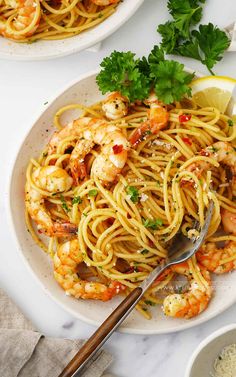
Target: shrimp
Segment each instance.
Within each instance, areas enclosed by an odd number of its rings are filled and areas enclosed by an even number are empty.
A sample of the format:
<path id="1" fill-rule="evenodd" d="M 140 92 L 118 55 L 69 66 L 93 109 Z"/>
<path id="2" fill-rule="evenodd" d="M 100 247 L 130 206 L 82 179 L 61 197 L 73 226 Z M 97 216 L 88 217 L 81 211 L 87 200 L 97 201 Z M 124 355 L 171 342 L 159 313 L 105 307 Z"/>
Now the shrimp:
<path id="1" fill-rule="evenodd" d="M 209 273 L 206 269 L 201 266 L 200 271 L 205 280 L 207 284 L 204 288 L 200 287 L 197 281 L 193 277 L 189 269 L 188 263 L 186 262 L 176 265 L 171 268 L 173 272 L 186 276 L 190 283 L 190 287 L 188 291 L 184 293 L 173 294 L 169 295 L 164 299 L 163 306 L 163 310 L 165 315 L 173 317 L 189 319 L 199 314 L 206 309 L 208 305 L 212 295 L 212 287 Z"/>
<path id="2" fill-rule="evenodd" d="M 41 15 L 40 6 L 40 0 L 5 0 L 6 5 L 16 10 L 16 13 L 7 20 L 0 20 L 0 33 L 5 37 L 15 40 L 20 40 L 25 38 L 34 34 L 37 29 L 39 25 Z"/>
<path id="3" fill-rule="evenodd" d="M 130 141 L 132 146 L 135 146 L 144 139 L 146 135 L 153 134 L 158 134 L 158 133 L 161 129 L 165 128 L 168 122 L 169 116 L 168 112 L 165 107 L 161 105 L 157 98 L 155 94 L 151 94 L 148 100 L 145 101 L 145 105 L 146 104 L 150 106 L 150 110 L 148 112 L 148 120 L 144 122 L 141 126 L 136 129 L 132 135 L 131 134 Z"/>
<path id="4" fill-rule="evenodd" d="M 95 5 L 102 6 L 106 6 L 118 3 L 121 0 L 91 0 Z"/>
<path id="5" fill-rule="evenodd" d="M 229 167 L 231 171 L 232 175 L 232 186 L 233 190 L 236 190 L 236 152 L 234 148 L 230 144 L 226 142 L 219 141 L 208 147 L 199 153 L 203 156 L 210 157 L 214 159 L 218 162 L 223 164 Z M 188 166 L 187 170 L 195 173 L 199 179 L 202 173 L 211 167 L 211 164 L 206 161 L 198 161 Z"/>
<path id="6" fill-rule="evenodd" d="M 107 301 L 125 289 L 125 287 L 120 283 L 116 281 L 111 282 L 107 285 L 98 282 L 82 280 L 78 274 L 78 268 L 79 264 L 83 262 L 83 258 L 82 253 L 80 249 L 78 239 L 73 239 L 75 240 L 68 241 L 60 246 L 57 252 L 54 256 L 54 275 L 56 280 L 59 284 L 66 292 L 66 294 L 73 296 L 77 298 L 88 299 L 94 299 L 98 300 Z"/>
<path id="7" fill-rule="evenodd" d="M 128 104 L 128 99 L 124 97 L 118 92 L 112 92 L 103 102 L 102 108 L 104 112 L 107 119 L 111 120 L 115 120 L 123 117 L 127 115 L 129 107 Z"/>
<path id="8" fill-rule="evenodd" d="M 230 211 L 223 208 L 222 210 L 221 208 L 221 218 L 223 226 L 224 229 L 226 233 L 234 233 L 232 234 L 236 235 L 236 213 L 234 213 Z"/>
<path id="9" fill-rule="evenodd" d="M 222 260 L 230 258 L 236 255 L 236 241 L 228 241 L 223 248 L 217 248 L 216 243 L 208 243 L 202 246 L 198 251 L 196 255 L 198 262 L 207 269 L 207 270 L 216 274 L 221 274 L 232 271 L 234 269 L 236 269 L 236 259 L 225 263 L 221 263 Z"/>
<path id="10" fill-rule="evenodd" d="M 39 231 L 44 233 L 50 237 L 55 236 L 60 237 L 69 235 L 77 233 L 78 227 L 75 225 L 68 222 L 54 222 L 49 215 L 45 206 L 44 199 L 44 195 L 38 190 L 31 186 L 27 181 L 25 189 L 25 198 L 26 208 L 30 216 L 35 222 Z M 64 169 L 56 166 L 47 166 L 43 167 L 40 167 L 35 170 L 32 175 L 32 178 L 35 184 L 39 189 L 43 189 L 48 191 L 51 193 L 60 193 L 68 190 L 72 187 L 73 180 Z"/>
<path id="11" fill-rule="evenodd" d="M 87 174 L 85 163 L 85 156 L 90 153 L 95 144 L 100 145 L 101 149 L 100 152 L 95 159 L 92 166 L 93 174 L 105 183 L 113 182 L 124 167 L 127 160 L 127 154 L 130 147 L 127 139 L 118 127 L 103 120 L 94 118 L 84 117 L 76 120 L 69 124 L 53 136 L 49 144 L 49 154 L 56 150 L 58 143 L 68 136 L 74 136 L 79 138 L 71 154 L 70 161 L 70 167 L 72 175 L 76 184 L 81 180 L 85 178 Z"/>

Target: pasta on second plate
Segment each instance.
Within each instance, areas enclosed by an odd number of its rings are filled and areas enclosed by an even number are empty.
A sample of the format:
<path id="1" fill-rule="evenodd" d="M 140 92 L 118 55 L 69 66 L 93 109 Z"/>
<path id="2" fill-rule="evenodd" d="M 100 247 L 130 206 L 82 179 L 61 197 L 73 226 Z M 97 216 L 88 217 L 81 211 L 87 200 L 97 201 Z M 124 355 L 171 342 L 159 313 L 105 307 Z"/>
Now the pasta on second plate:
<path id="1" fill-rule="evenodd" d="M 115 11 L 116 7 L 120 0 L 31 0 L 0 0 L 0 35 L 18 42 L 32 43 L 38 40 L 56 40 L 71 37 L 79 34 L 101 23 Z"/>

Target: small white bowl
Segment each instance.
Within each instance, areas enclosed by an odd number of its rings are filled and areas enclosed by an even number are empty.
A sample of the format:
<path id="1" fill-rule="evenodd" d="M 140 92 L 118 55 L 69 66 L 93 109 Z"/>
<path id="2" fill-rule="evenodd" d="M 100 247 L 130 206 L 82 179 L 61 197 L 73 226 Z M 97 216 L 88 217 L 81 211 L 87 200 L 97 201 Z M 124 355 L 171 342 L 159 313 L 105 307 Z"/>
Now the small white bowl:
<path id="1" fill-rule="evenodd" d="M 223 327 L 216 331 L 201 342 L 191 357 L 188 365 L 186 370 L 185 377 L 200 377 L 198 376 L 210 377 L 214 372 L 213 366 L 215 361 L 221 352 L 223 348 L 231 344 L 236 343 L 236 323 Z"/>
<path id="2" fill-rule="evenodd" d="M 98 43 L 106 38 L 124 24 L 136 11 L 142 4 L 144 0 L 123 0 L 118 6 L 114 13 L 100 24 L 80 34 L 73 37 L 60 40 L 40 40 L 35 43 L 30 44 L 24 43 L 18 43 L 2 37 L 0 35 L 0 58 L 4 58 L 14 60 L 45 60 L 55 58 L 72 54 L 88 48 Z"/>

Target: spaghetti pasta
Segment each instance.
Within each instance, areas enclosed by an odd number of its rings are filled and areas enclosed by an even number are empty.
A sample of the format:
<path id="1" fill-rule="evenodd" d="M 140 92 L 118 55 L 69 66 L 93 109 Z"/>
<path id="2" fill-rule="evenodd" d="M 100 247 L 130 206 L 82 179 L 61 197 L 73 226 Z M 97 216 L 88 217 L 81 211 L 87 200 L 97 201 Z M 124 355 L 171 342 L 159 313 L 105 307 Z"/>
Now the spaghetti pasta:
<path id="1" fill-rule="evenodd" d="M 126 116 L 108 122 L 101 102 L 88 108 L 75 104 L 59 109 L 53 120 L 58 130 L 55 134 L 57 141 L 56 149 L 50 152 L 50 142 L 45 148 L 37 160 L 31 159 L 26 172 L 27 186 L 35 190 L 44 204 L 44 210 L 51 220 L 62 224 L 72 224 L 77 227 L 77 234 L 50 235 L 49 243 L 44 241 L 31 221 L 38 226 L 37 216 L 29 209 L 30 204 L 26 202 L 26 224 L 35 241 L 54 259 L 55 277 L 68 294 L 77 297 L 83 297 L 80 293 L 83 275 L 75 264 L 76 256 L 81 255 L 87 281 L 96 281 L 103 285 L 102 291 L 113 281 L 119 284 L 109 297 L 121 292 L 127 293 L 138 285 L 165 258 L 168 245 L 179 230 L 189 237 L 198 237 L 194 225 L 196 221 L 204 225 L 205 211 L 211 198 L 214 202 L 215 207 L 206 242 L 236 241 L 235 235 L 222 233 L 221 218 L 223 209 L 236 214 L 235 191 L 235 171 L 236 125 L 229 126 L 229 118 L 214 108 L 198 108 L 193 101 L 189 101 L 187 106 L 185 101 L 167 106 L 168 121 L 156 135 L 151 128 L 143 133 L 135 145 L 130 145 L 126 162 L 114 181 L 109 183 L 101 181 L 93 169 L 94 163 L 101 154 L 100 148 L 93 146 L 85 153 L 86 176 L 79 185 L 73 184 L 67 190 L 59 192 L 40 188 L 35 179 L 35 171 L 45 166 L 55 166 L 64 170 L 71 176 L 70 158 L 73 152 L 83 138 L 80 130 L 60 139 L 59 134 L 64 128 L 60 121 L 62 114 L 75 108 L 82 109 L 81 119 L 91 119 L 96 122 L 105 122 L 117 128 L 127 140 L 131 140 L 134 134 L 148 124 L 150 115 L 149 105 L 135 104 L 130 105 Z M 151 317 L 149 307 L 162 303 L 165 296 L 177 289 L 171 285 L 176 271 L 169 270 L 152 286 L 136 308 L 147 318 Z M 198 287 L 198 292 L 205 290 L 211 295 L 211 289 L 206 288 L 210 283 L 208 272 L 204 272 L 197 258 L 193 257 L 187 265 L 188 274 Z M 229 149 L 228 155 L 232 152 L 232 164 L 217 157 L 223 151 L 213 147 L 218 143 L 224 143 Z M 77 250 L 70 254 L 69 243 L 62 257 L 58 257 L 58 251 L 67 240 L 78 239 Z M 207 306 L 209 299 L 198 311 L 183 314 L 187 318 L 198 314 Z M 184 113 L 188 115 L 186 123 L 179 120 Z M 231 176 L 227 175 L 225 165 L 231 168 Z M 230 255 L 230 261 L 236 260 L 236 253 Z M 95 287 L 91 286 L 91 298 L 98 298 L 93 296 Z M 116 154 L 116 148 L 112 147 L 110 153 Z"/>
<path id="2" fill-rule="evenodd" d="M 0 35 L 18 42 L 32 43 L 38 40 L 56 40 L 71 37 L 79 34 L 99 24 L 115 12 L 117 5 L 120 0 L 52 0 L 10 0 L 2 0 L 0 3 Z"/>

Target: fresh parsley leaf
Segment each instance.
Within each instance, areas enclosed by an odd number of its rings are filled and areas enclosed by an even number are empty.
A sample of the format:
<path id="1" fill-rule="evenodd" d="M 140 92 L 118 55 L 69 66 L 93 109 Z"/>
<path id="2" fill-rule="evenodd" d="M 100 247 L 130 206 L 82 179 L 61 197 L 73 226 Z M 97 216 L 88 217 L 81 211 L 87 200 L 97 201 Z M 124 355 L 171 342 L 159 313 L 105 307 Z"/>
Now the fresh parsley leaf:
<path id="1" fill-rule="evenodd" d="M 202 7 L 198 5 L 200 1 L 196 0 L 169 0 L 167 5 L 170 13 L 174 19 L 174 23 L 175 27 L 183 38 L 189 38 L 190 34 L 190 27 L 199 23 L 202 17 Z"/>
<path id="2" fill-rule="evenodd" d="M 82 198 L 79 196 L 75 196 L 72 200 L 72 204 L 74 205 L 75 204 L 81 204 L 82 202 Z"/>
<path id="3" fill-rule="evenodd" d="M 176 47 L 174 52 L 175 54 L 191 58 L 202 61 L 199 51 L 199 48 L 198 41 L 194 39 L 190 40 L 192 41 L 187 41 L 181 45 L 180 45 Z"/>
<path id="4" fill-rule="evenodd" d="M 188 85 L 192 80 L 195 74 L 189 74 L 184 71 L 184 65 L 172 60 L 165 60 L 167 61 L 160 62 L 156 69 L 156 71 L 152 71 L 152 77 L 155 78 L 155 84 L 154 89 L 156 94 L 158 98 L 166 104 L 173 103 L 175 101 L 179 101 L 185 94 L 190 95 L 192 91 Z"/>
<path id="5" fill-rule="evenodd" d="M 148 61 L 150 65 L 151 69 L 152 69 L 153 65 L 155 67 L 160 61 L 164 61 L 165 59 L 164 54 L 164 50 L 158 46 L 156 45 L 155 45 L 148 57 Z"/>
<path id="6" fill-rule="evenodd" d="M 224 51 L 229 47 L 230 41 L 226 33 L 211 23 L 207 25 L 200 25 L 198 30 L 191 31 L 192 27 L 201 21 L 202 15 L 202 8 L 201 3 L 205 3 L 205 0 L 168 0 L 168 9 L 173 18 L 173 20 L 160 25 L 157 30 L 161 34 L 162 40 L 161 45 L 166 53 L 189 57 L 200 61 L 207 67 L 211 74 L 214 74 L 212 69 L 215 64 L 222 59 Z"/>
<path id="7" fill-rule="evenodd" d="M 89 191 L 88 194 L 90 197 L 94 197 L 98 194 L 98 190 L 97 189 L 93 189 Z"/>
<path id="8" fill-rule="evenodd" d="M 67 212 L 71 211 L 70 210 L 63 195 L 61 193 L 60 198 L 60 199 L 62 203 L 62 208 Z"/>
<path id="9" fill-rule="evenodd" d="M 162 38 L 161 46 L 166 53 L 169 54 L 173 53 L 174 49 L 178 45 L 180 36 L 179 32 L 175 25 L 175 22 L 168 21 L 164 24 L 160 24 L 157 29 L 157 30 L 160 34 Z"/>
<path id="10" fill-rule="evenodd" d="M 153 230 L 157 230 L 159 227 L 163 225 L 163 221 L 160 219 L 150 220 L 152 219 L 146 219 L 143 221 L 143 225 L 147 228 L 149 228 Z"/>
<path id="11" fill-rule="evenodd" d="M 234 124 L 232 120 L 230 119 L 229 118 L 228 123 L 229 127 L 233 127 Z"/>
<path id="12" fill-rule="evenodd" d="M 133 186 L 128 186 L 126 189 L 127 194 L 129 195 L 130 199 L 133 203 L 137 203 L 139 200 L 139 193 L 137 188 Z"/>
<path id="13" fill-rule="evenodd" d="M 229 47 L 230 41 L 226 33 L 215 26 L 211 23 L 205 25 L 199 25 L 199 31 L 195 30 L 192 32 L 192 36 L 198 41 L 199 47 L 201 50 L 203 55 L 202 59 L 202 63 L 206 65 L 209 71 L 213 74 L 212 69 L 215 64 L 223 58 L 223 54 L 228 47 Z"/>
<path id="14" fill-rule="evenodd" d="M 150 66 L 148 61 L 146 57 L 142 57 L 142 58 L 138 63 L 138 67 L 141 73 L 142 73 L 147 77 L 151 76 L 150 75 Z"/>
<path id="15" fill-rule="evenodd" d="M 146 249 L 143 249 L 141 252 L 142 255 L 145 255 L 149 253 L 150 252 Z"/>
<path id="16" fill-rule="evenodd" d="M 127 97 L 132 102 L 136 100 L 141 100 L 147 98 L 149 94 L 150 90 L 150 82 L 149 78 L 141 71 L 139 66 L 140 60 L 135 58 L 135 54 L 131 52 L 123 52 L 113 51 L 109 57 L 104 58 L 101 64 L 102 69 L 96 78 L 99 88 L 103 94 L 110 91 L 119 91 L 122 95 Z"/>
<path id="17" fill-rule="evenodd" d="M 155 306 L 156 305 L 153 301 L 149 300 L 146 300 L 143 302 L 147 305 L 151 306 Z"/>

